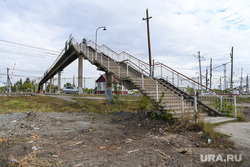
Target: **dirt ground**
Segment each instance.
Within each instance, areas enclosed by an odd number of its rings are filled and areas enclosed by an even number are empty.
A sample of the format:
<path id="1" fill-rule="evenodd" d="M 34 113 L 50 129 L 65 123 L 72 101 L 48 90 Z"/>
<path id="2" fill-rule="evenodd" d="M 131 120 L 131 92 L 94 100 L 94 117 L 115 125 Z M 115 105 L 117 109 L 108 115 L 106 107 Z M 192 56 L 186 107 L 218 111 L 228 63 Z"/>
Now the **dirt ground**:
<path id="1" fill-rule="evenodd" d="M 241 150 L 236 147 L 229 148 L 225 147 L 223 142 L 218 148 L 210 147 L 207 143 L 207 139 L 202 140 L 197 131 L 186 131 L 183 133 L 168 133 L 169 123 L 162 121 L 151 121 L 146 118 L 146 114 L 143 112 L 135 114 L 124 112 L 120 112 L 113 114 L 93 114 L 84 111 L 80 112 L 48 113 L 35 112 L 19 113 L 12 113 L 4 115 L 0 115 L 0 167 L 11 166 L 17 166 L 21 164 L 24 166 L 60 166 L 64 167 L 101 166 L 139 166 L 195 166 L 239 166 L 244 165 L 245 160 L 239 163 L 233 162 L 201 162 L 200 154 L 239 154 Z"/>

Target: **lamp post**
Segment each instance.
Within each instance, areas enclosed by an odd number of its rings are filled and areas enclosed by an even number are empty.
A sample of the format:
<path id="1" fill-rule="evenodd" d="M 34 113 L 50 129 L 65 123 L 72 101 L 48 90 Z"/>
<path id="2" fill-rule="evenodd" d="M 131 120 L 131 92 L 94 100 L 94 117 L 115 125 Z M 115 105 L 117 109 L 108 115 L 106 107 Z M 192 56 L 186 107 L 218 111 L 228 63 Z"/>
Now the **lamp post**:
<path id="1" fill-rule="evenodd" d="M 95 48 L 96 52 L 95 55 L 95 59 L 97 59 L 97 31 L 101 28 L 103 28 L 104 31 L 106 31 L 106 27 L 104 26 L 100 26 L 102 27 L 98 27 L 96 30 L 95 39 Z"/>

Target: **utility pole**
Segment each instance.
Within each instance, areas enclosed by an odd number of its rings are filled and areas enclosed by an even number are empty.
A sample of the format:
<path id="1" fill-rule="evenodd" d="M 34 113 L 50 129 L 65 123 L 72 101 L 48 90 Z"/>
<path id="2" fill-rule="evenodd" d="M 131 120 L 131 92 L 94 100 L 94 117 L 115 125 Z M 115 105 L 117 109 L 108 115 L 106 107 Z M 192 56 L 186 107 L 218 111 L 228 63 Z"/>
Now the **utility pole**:
<path id="1" fill-rule="evenodd" d="M 9 91 L 9 84 L 10 86 L 9 79 L 9 68 L 7 68 L 7 93 L 11 93 Z"/>
<path id="2" fill-rule="evenodd" d="M 227 63 L 223 64 L 224 68 L 224 89 L 226 92 L 227 86 L 227 81 L 226 68 L 226 64 Z"/>
<path id="3" fill-rule="evenodd" d="M 208 83 L 208 69 L 206 67 L 206 89 L 207 91 Z"/>
<path id="4" fill-rule="evenodd" d="M 198 58 L 195 54 L 194 56 L 198 59 L 199 63 L 199 69 L 200 79 L 200 83 L 202 86 L 202 78 L 201 65 L 201 61 L 206 59 L 203 59 L 205 58 L 200 56 L 200 51 L 198 51 Z M 201 86 L 201 95 L 203 95 L 203 89 L 202 91 L 203 87 Z"/>
<path id="5" fill-rule="evenodd" d="M 242 79 L 243 68 L 241 68 L 241 77 L 240 84 L 240 88 L 241 94 L 243 91 L 243 84 L 242 86 L 243 77 Z"/>
<path id="6" fill-rule="evenodd" d="M 249 87 L 248 76 L 247 74 L 246 81 L 246 93 L 249 93 Z"/>
<path id="7" fill-rule="evenodd" d="M 222 93 L 222 91 L 221 86 L 222 88 L 221 81 L 221 76 L 220 78 L 220 93 Z"/>
<path id="8" fill-rule="evenodd" d="M 232 94 L 233 91 L 233 47 L 232 47 L 230 55 L 231 59 L 231 77 L 230 88 Z"/>
<path id="9" fill-rule="evenodd" d="M 149 65 L 150 73 L 150 77 L 152 75 L 151 62 L 151 53 L 150 38 L 149 23 L 149 19 L 153 18 L 150 16 L 149 18 L 148 13 L 148 9 L 146 9 L 146 18 L 142 18 L 142 20 L 146 20 L 147 24 L 147 30 L 148 44 L 149 59 Z"/>
<path id="10" fill-rule="evenodd" d="M 84 94 L 86 94 L 86 77 L 84 77 Z"/>
<path id="11" fill-rule="evenodd" d="M 210 88 L 211 90 L 212 80 L 212 57 L 210 60 Z"/>
<path id="12" fill-rule="evenodd" d="M 73 75 L 73 85 L 75 88 L 75 75 Z"/>

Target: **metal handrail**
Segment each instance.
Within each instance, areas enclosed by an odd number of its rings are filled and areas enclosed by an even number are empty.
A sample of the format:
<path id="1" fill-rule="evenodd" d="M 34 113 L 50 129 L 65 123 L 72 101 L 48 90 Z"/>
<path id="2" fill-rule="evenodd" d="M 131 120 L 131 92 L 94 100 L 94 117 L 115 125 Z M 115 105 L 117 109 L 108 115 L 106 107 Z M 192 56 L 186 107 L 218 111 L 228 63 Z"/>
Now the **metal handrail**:
<path id="1" fill-rule="evenodd" d="M 149 76 L 153 76 L 151 75 L 150 74 L 150 70 L 149 64 L 144 62 L 125 52 L 117 53 L 106 46 L 102 45 L 103 46 L 97 46 L 97 49 L 104 54 L 114 61 L 118 62 L 122 62 L 129 63 L 131 67 L 133 66 L 135 70 L 139 71 L 138 72 L 147 74 Z M 196 91 L 196 88 L 202 87 L 205 90 L 210 92 L 210 94 L 214 94 L 218 96 L 224 96 L 222 97 L 231 96 L 236 96 L 233 94 L 221 94 L 205 86 L 177 71 L 171 68 L 166 65 L 161 63 L 158 63 L 154 65 L 150 68 L 156 69 L 160 67 L 162 71 L 160 72 L 163 73 L 167 73 L 165 72 L 171 73 L 173 78 L 170 77 L 173 81 L 177 79 L 178 79 L 178 85 L 180 81 L 183 81 L 189 83 L 190 87 L 194 89 L 193 91 Z M 94 48 L 95 44 L 93 41 L 89 41 L 88 45 Z M 177 95 L 169 90 L 168 91 L 170 92 L 176 96 L 176 97 L 181 98 L 181 95 Z M 155 79 L 157 78 L 148 77 L 156 83 Z M 170 84 L 171 82 L 167 77 L 166 79 Z M 146 69 L 141 68 L 146 66 Z M 175 86 L 174 82 L 171 84 Z M 155 69 L 154 71 L 153 69 L 154 73 L 156 73 Z M 160 83 L 159 85 L 163 87 Z M 161 74 L 161 78 L 163 78 L 162 76 Z M 193 92 L 194 94 L 195 96 L 195 92 Z M 171 88 L 170 89 L 173 91 Z"/>

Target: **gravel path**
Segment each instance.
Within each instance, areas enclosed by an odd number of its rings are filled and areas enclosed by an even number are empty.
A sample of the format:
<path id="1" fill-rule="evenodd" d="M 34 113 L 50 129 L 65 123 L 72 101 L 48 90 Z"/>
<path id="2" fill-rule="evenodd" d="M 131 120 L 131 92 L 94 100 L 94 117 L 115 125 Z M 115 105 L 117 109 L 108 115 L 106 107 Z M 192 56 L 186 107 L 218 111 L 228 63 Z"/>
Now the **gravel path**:
<path id="1" fill-rule="evenodd" d="M 234 123 L 230 123 L 221 125 L 215 129 L 218 130 L 220 132 L 231 136 L 231 140 L 233 140 L 237 149 L 242 150 L 241 152 L 246 158 L 245 166 L 249 166 L 250 162 L 250 122 L 238 122 Z"/>

